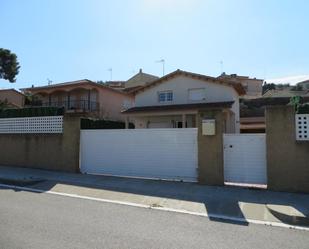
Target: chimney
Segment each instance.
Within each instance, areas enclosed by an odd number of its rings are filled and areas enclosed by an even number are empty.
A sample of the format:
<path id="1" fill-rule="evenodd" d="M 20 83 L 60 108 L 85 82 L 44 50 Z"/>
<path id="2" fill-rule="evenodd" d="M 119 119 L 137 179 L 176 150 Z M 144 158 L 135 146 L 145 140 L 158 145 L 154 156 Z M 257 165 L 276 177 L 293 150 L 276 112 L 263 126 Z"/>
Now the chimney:
<path id="1" fill-rule="evenodd" d="M 140 68 L 139 73 L 142 73 L 142 69 L 141 70 Z"/>

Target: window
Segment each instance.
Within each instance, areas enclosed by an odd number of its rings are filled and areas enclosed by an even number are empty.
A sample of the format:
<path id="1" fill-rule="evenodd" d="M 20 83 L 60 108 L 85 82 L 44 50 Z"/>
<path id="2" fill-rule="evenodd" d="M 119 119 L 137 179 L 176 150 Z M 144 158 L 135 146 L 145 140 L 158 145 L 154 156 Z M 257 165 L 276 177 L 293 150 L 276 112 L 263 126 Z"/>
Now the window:
<path id="1" fill-rule="evenodd" d="M 189 89 L 188 92 L 188 96 L 190 101 L 199 101 L 206 100 L 206 93 L 205 88 L 197 88 L 195 89 Z"/>
<path id="2" fill-rule="evenodd" d="M 171 91 L 166 91 L 164 92 L 159 92 L 158 94 L 158 98 L 159 102 L 169 102 L 173 101 L 173 92 Z"/>

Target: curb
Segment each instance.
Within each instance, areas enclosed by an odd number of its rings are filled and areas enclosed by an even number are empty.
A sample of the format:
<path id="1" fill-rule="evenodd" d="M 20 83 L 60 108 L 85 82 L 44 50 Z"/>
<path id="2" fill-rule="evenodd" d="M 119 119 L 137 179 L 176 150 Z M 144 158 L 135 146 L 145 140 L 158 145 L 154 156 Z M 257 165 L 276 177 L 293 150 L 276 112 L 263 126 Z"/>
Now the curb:
<path id="1" fill-rule="evenodd" d="M 178 213 L 211 218 L 211 219 L 226 220 L 239 223 L 246 223 L 262 225 L 285 228 L 300 230 L 309 232 L 309 227 L 300 226 L 287 224 L 278 222 L 273 222 L 258 220 L 242 218 L 235 217 L 223 215 L 211 214 L 202 213 L 184 210 L 182 209 L 177 209 L 161 207 L 154 206 L 134 203 L 121 201 L 112 200 L 92 197 L 73 194 L 64 193 L 52 191 L 46 191 L 38 189 L 32 188 L 13 185 L 4 184 L 0 183 L 0 187 L 13 189 L 26 191 L 40 193 L 44 193 L 48 194 L 68 197 L 88 200 L 102 202 L 129 206 L 133 207 L 150 209 L 154 210 L 170 212 Z"/>

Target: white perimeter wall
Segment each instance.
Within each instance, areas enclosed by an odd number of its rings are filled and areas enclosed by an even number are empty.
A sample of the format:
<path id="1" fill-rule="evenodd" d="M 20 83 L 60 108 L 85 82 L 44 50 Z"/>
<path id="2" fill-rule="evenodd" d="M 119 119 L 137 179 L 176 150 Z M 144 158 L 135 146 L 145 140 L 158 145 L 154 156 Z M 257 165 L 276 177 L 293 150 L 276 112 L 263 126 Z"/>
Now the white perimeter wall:
<path id="1" fill-rule="evenodd" d="M 198 165 L 197 146 L 197 128 L 190 128 L 186 129 L 156 129 L 100 130 L 81 130 L 81 173 L 98 174 L 139 177 L 191 181 L 197 181 L 197 169 Z"/>

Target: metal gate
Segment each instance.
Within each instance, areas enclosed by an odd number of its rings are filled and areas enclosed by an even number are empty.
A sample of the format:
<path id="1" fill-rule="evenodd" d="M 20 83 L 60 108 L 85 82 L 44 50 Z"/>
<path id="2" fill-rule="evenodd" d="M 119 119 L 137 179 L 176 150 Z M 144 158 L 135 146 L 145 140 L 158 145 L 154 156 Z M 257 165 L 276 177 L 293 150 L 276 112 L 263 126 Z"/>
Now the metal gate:
<path id="1" fill-rule="evenodd" d="M 225 182 L 234 183 L 257 184 L 267 184 L 267 175 L 266 152 L 266 138 L 265 134 L 223 134 L 224 150 L 224 176 Z"/>
<path id="2" fill-rule="evenodd" d="M 144 129 L 110 130 L 81 130 L 81 173 L 134 177 L 161 179 L 192 181 L 197 181 L 197 169 L 198 165 L 197 152 L 197 128 L 190 128 L 186 129 Z"/>

